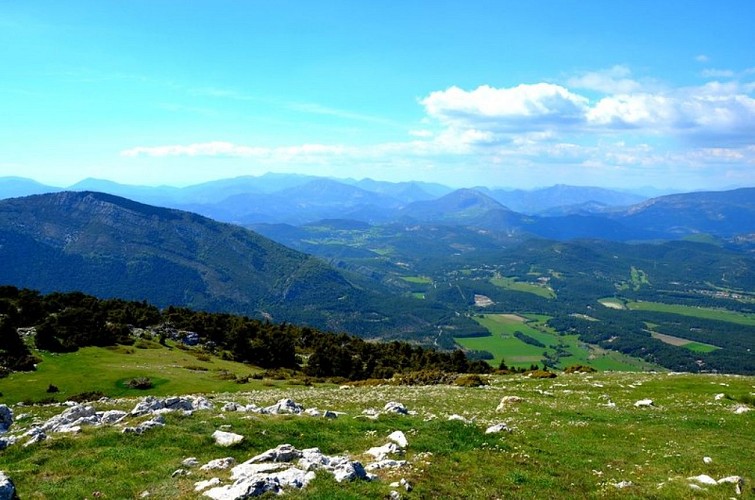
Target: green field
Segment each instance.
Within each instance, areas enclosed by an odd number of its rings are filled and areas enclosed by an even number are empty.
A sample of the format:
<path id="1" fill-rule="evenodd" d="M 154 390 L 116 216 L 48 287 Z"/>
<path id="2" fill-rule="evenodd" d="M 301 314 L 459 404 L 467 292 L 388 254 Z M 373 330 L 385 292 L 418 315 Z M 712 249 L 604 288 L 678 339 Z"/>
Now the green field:
<path id="1" fill-rule="evenodd" d="M 236 383 L 236 377 L 245 377 L 261 371 L 254 367 L 213 357 L 196 356 L 190 351 L 160 346 L 156 343 L 149 343 L 156 348 L 144 349 L 121 346 L 111 348 L 87 347 L 72 353 L 60 354 L 41 353 L 42 361 L 34 372 L 15 372 L 4 378 L 0 378 L 1 403 L 13 403 L 26 400 L 37 401 L 52 397 L 59 401 L 84 392 L 98 391 L 115 397 L 141 395 L 143 391 L 126 387 L 126 382 L 139 377 L 148 377 L 156 386 L 148 392 L 159 395 L 186 394 L 198 392 L 235 392 L 259 386 L 260 382 L 255 380 L 245 384 Z M 46 393 L 51 384 L 60 390 L 56 393 Z"/>
<path id="2" fill-rule="evenodd" d="M 749 326 L 755 326 L 755 315 L 745 314 L 727 310 L 679 305 L 654 302 L 640 302 L 630 301 L 626 303 L 627 308 L 634 311 L 651 311 L 675 314 L 705 319 L 727 322 Z"/>
<path id="3" fill-rule="evenodd" d="M 426 285 L 432 284 L 432 279 L 428 277 L 424 276 L 402 276 L 401 279 L 410 283 L 417 284 L 428 284 Z"/>
<path id="4" fill-rule="evenodd" d="M 489 281 L 494 285 L 504 289 L 534 294 L 543 298 L 552 299 L 556 298 L 555 292 L 550 288 L 544 285 L 525 282 L 516 281 L 516 278 L 508 277 L 494 277 Z"/>
<path id="5" fill-rule="evenodd" d="M 489 362 L 496 368 L 503 359 L 509 367 L 529 367 L 532 363 L 541 364 L 545 357 L 542 353 L 546 352 L 554 357 L 559 350 L 562 354 L 556 366 L 563 368 L 570 365 L 579 364 L 589 365 L 599 370 L 639 371 L 660 368 L 654 365 L 614 352 L 587 345 L 579 341 L 578 335 L 559 335 L 545 326 L 548 316 L 531 315 L 523 316 L 511 314 L 487 314 L 475 316 L 475 320 L 490 332 L 490 336 L 455 338 L 456 342 L 464 348 L 487 351 L 494 355 L 494 359 Z M 546 348 L 530 345 L 513 336 L 517 330 L 541 342 Z"/>

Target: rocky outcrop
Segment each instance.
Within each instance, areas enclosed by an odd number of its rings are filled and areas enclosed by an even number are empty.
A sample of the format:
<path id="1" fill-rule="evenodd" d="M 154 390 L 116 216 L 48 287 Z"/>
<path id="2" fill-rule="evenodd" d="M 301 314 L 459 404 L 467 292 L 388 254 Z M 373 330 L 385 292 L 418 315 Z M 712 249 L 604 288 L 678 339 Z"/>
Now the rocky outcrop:
<path id="1" fill-rule="evenodd" d="M 180 397 L 174 396 L 166 398 L 159 398 L 152 396 L 148 396 L 138 403 L 130 413 L 133 416 L 139 416 L 151 413 L 155 413 L 177 411 L 182 411 L 187 414 L 191 414 L 193 411 L 202 410 L 209 410 L 213 409 L 213 404 L 205 398 L 200 396 L 190 397 Z"/>
<path id="2" fill-rule="evenodd" d="M 13 412 L 7 405 L 3 404 L 0 407 L 0 433 L 7 432 L 10 428 L 13 422 Z"/>
<path id="3" fill-rule="evenodd" d="M 0 500 L 17 500 L 17 495 L 15 486 L 12 480 L 7 476 L 5 472 L 0 471 Z"/>
<path id="4" fill-rule="evenodd" d="M 332 474 L 338 482 L 358 480 L 358 479 L 369 480 L 374 479 L 358 461 L 353 461 L 344 456 L 326 456 L 317 448 L 299 450 L 289 444 L 283 444 L 253 457 L 232 469 L 231 478 L 234 482 L 230 485 L 214 487 L 203 494 L 215 500 L 233 500 L 262 495 L 268 492 L 281 493 L 287 488 L 305 488 L 315 476 L 315 471 L 324 470 Z M 297 465 L 292 463 L 297 460 Z"/>

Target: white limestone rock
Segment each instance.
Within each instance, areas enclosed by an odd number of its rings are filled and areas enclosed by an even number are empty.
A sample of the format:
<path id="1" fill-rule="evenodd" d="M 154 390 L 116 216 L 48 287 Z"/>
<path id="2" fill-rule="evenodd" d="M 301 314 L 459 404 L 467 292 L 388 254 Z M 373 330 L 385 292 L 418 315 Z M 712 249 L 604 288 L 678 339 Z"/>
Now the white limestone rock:
<path id="1" fill-rule="evenodd" d="M 709 476 L 704 474 L 702 474 L 697 476 L 689 477 L 688 480 L 696 482 L 705 485 L 716 485 L 718 484 L 716 480 Z"/>
<path id="2" fill-rule="evenodd" d="M 506 423 L 498 423 L 487 428 L 485 432 L 485 434 L 489 434 L 505 432 L 511 432 L 511 430 L 507 425 Z"/>
<path id="3" fill-rule="evenodd" d="M 16 499 L 16 490 L 15 485 L 9 476 L 4 472 L 0 470 L 0 500 L 12 500 Z"/>
<path id="4" fill-rule="evenodd" d="M 404 448 L 408 447 L 408 441 L 405 435 L 402 431 L 398 430 L 391 433 L 387 438 L 397 444 L 399 447 Z"/>
<path id="5" fill-rule="evenodd" d="M 408 409 L 401 403 L 392 401 L 387 403 L 384 407 L 383 411 L 389 413 L 395 413 L 404 415 L 408 415 L 409 413 Z"/>
<path id="6" fill-rule="evenodd" d="M 242 442 L 244 440 L 244 436 L 234 433 L 217 430 L 211 435 L 217 445 L 221 446 L 226 447 L 232 446 Z"/>
<path id="7" fill-rule="evenodd" d="M 653 400 L 651 399 L 641 399 L 643 400 L 639 400 L 634 403 L 634 406 L 639 408 L 644 407 L 651 407 L 655 406 Z"/>
<path id="8" fill-rule="evenodd" d="M 523 402 L 523 398 L 516 396 L 510 395 L 512 396 L 504 396 L 500 401 L 495 411 L 505 411 L 509 406 L 517 404 Z"/>
<path id="9" fill-rule="evenodd" d="M 230 457 L 223 458 L 212 460 L 206 464 L 201 466 L 200 470 L 206 471 L 211 470 L 225 470 L 230 468 L 236 464 L 236 458 Z"/>

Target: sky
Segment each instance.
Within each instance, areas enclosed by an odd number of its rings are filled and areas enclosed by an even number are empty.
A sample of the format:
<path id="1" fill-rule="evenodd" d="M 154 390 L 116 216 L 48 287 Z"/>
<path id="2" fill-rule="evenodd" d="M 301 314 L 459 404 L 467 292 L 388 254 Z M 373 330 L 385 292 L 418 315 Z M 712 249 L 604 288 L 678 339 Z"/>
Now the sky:
<path id="1" fill-rule="evenodd" d="M 563 184 L 630 189 L 651 186 L 662 189 L 693 190 L 755 186 L 755 2 L 748 0 L 483 1 L 353 0 L 95 0 L 0 0 L 0 176 L 26 177 L 61 188 L 90 177 L 128 184 L 185 186 L 211 180 L 273 172 L 394 181 L 421 180 L 461 187 L 535 188 Z"/>

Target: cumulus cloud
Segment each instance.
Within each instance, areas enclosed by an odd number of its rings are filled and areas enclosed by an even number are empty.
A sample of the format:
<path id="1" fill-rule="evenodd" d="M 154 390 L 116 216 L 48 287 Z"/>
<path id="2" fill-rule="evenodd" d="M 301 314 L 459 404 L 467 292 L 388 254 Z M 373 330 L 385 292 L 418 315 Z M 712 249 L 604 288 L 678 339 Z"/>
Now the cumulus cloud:
<path id="1" fill-rule="evenodd" d="M 454 86 L 442 91 L 433 92 L 420 101 L 430 116 L 439 120 L 443 123 L 466 127 L 473 124 L 483 122 L 487 124 L 485 128 L 513 129 L 528 128 L 550 122 L 568 123 L 582 120 L 589 99 L 573 93 L 564 87 L 548 83 L 521 84 L 511 88 L 495 88 L 484 85 L 470 92 Z"/>
<path id="2" fill-rule="evenodd" d="M 585 73 L 579 76 L 569 79 L 567 83 L 570 87 L 596 91 L 609 94 L 617 93 L 622 94 L 631 93 L 640 90 L 641 84 L 635 80 L 630 78 L 631 74 L 631 70 L 627 67 L 623 65 L 616 65 L 611 68 L 592 72 Z"/>

